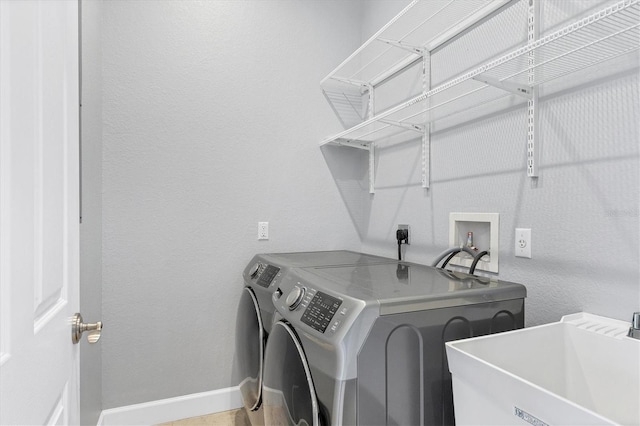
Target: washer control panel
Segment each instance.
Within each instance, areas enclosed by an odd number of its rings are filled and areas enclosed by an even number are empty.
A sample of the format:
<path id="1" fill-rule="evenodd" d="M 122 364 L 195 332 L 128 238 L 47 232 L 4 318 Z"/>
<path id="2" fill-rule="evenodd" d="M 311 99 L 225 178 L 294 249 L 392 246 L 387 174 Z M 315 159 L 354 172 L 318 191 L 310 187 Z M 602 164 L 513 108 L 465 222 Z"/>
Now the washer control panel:
<path id="1" fill-rule="evenodd" d="M 276 309 L 285 320 L 292 324 L 302 332 L 311 334 L 332 341 L 343 338 L 356 321 L 360 321 L 359 313 L 365 308 L 365 303 L 334 291 L 330 288 L 313 285 L 310 281 L 296 275 L 296 270 L 288 275 L 285 274 L 277 289 L 272 296 L 272 301 Z"/>
<path id="2" fill-rule="evenodd" d="M 343 301 L 328 294 L 319 291 L 315 292 L 301 318 L 301 321 L 318 331 L 324 333 L 331 322 Z M 339 324 L 339 323 L 332 327 L 334 332 L 335 332 Z"/>
<path id="3" fill-rule="evenodd" d="M 249 271 L 249 276 L 253 279 L 257 279 L 257 285 L 268 288 L 271 284 L 280 271 L 281 269 L 273 265 L 260 263 L 255 263 Z"/>

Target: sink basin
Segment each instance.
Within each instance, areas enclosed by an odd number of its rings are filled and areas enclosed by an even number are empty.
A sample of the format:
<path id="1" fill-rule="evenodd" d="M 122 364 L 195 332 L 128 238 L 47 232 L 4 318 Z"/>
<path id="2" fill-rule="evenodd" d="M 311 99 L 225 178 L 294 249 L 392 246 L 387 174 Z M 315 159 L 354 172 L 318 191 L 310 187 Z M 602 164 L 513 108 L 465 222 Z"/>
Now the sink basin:
<path id="1" fill-rule="evenodd" d="M 446 343 L 448 362 L 452 377 L 456 425 L 497 425 L 532 424 L 537 426 L 552 425 L 640 425 L 640 340 L 626 337 L 630 323 L 584 313 L 564 316 L 560 322 L 503 333 Z"/>

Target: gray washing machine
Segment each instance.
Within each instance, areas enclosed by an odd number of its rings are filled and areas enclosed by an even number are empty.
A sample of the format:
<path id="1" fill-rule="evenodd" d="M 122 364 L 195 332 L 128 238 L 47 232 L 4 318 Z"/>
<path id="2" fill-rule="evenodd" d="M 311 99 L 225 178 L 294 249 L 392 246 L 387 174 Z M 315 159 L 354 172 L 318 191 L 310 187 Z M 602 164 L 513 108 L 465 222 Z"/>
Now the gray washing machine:
<path id="1" fill-rule="evenodd" d="M 350 265 L 386 263 L 396 263 L 397 260 L 350 251 L 339 250 L 329 251 L 261 254 L 254 256 L 244 270 L 243 275 L 245 285 L 239 302 L 236 321 L 236 347 L 235 352 L 236 364 L 244 406 L 252 425 L 264 425 L 263 414 L 261 409 L 264 350 L 274 317 L 273 293 L 277 291 L 282 280 L 293 268 L 300 267 Z"/>
<path id="2" fill-rule="evenodd" d="M 454 424 L 451 382 L 444 345 L 446 341 L 521 328 L 524 324 L 524 300 L 527 291 L 523 285 L 487 278 L 483 278 L 405 262 L 388 264 L 304 268 L 293 270 L 279 283 L 280 291 L 273 293 L 274 305 L 282 319 L 274 324 L 266 347 L 263 398 L 265 422 L 270 425 L 436 425 Z"/>

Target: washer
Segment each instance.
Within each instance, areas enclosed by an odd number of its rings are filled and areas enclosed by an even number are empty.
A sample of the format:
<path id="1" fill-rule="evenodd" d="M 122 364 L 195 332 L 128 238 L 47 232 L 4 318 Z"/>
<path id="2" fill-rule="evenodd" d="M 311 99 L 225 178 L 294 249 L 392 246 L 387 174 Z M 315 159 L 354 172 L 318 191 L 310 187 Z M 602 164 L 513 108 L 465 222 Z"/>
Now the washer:
<path id="1" fill-rule="evenodd" d="M 389 424 L 426 425 L 453 424 L 453 398 L 444 345 L 446 341 L 521 328 L 524 324 L 525 287 L 519 284 L 464 274 L 406 262 L 387 264 L 308 268 L 292 270 L 280 283 L 280 292 L 273 293 L 274 305 L 282 319 L 274 324 L 266 347 L 263 392 L 265 424 L 314 425 L 385 425 Z"/>
<path id="2" fill-rule="evenodd" d="M 245 409 L 253 425 L 265 424 L 261 408 L 264 350 L 274 317 L 274 307 L 272 301 L 272 294 L 277 291 L 282 280 L 293 268 L 314 266 L 371 264 L 382 263 L 396 263 L 397 260 L 350 251 L 338 250 L 329 251 L 261 254 L 254 256 L 244 270 L 243 275 L 245 286 L 242 292 L 238 306 L 236 326 L 236 365 L 240 380 L 240 389 Z"/>

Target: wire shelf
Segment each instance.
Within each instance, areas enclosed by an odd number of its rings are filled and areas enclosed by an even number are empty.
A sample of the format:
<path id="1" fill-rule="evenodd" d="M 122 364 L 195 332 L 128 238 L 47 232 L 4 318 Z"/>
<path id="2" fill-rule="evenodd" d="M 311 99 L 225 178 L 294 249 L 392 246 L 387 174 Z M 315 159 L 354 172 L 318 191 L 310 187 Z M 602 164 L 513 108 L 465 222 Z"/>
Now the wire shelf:
<path id="1" fill-rule="evenodd" d="M 399 131 L 418 130 L 428 123 L 473 109 L 518 93 L 524 101 L 531 92 L 531 88 L 552 80 L 631 52 L 640 49 L 640 0 L 623 0 L 510 53 L 468 72 L 387 111 L 322 141 L 321 145 L 329 143 L 347 144 L 355 141 L 364 146 L 372 142 L 386 138 L 392 133 L 396 136 Z"/>
<path id="2" fill-rule="evenodd" d="M 376 85 L 422 59 L 422 52 L 431 50 L 453 37 L 507 3 L 512 0 L 414 0 L 388 23 L 321 81 L 320 85 L 325 95 L 343 124 L 351 126 L 364 121 L 363 111 L 367 112 L 368 88 Z M 344 104 L 345 99 L 349 99 L 347 109 Z"/>
<path id="3" fill-rule="evenodd" d="M 614 58 L 640 48 L 640 2 L 636 0 L 624 0 L 549 35 L 486 66 L 483 76 L 505 82 L 533 87 L 574 72 Z M 526 56 L 533 52 L 534 58 L 533 64 L 523 68 L 518 60 Z"/>

